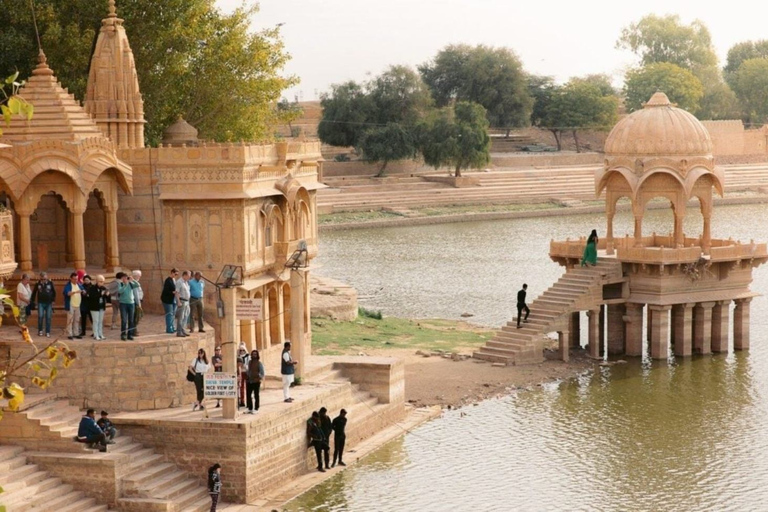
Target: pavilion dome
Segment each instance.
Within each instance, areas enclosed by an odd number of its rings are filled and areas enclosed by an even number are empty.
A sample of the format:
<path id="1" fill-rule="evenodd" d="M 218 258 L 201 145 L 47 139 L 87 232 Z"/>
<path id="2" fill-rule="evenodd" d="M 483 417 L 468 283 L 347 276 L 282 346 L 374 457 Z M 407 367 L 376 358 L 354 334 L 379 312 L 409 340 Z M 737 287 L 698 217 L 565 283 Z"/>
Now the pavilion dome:
<path id="1" fill-rule="evenodd" d="M 162 143 L 165 145 L 178 146 L 184 145 L 191 146 L 197 146 L 199 142 L 198 135 L 198 130 L 181 117 L 179 117 L 176 122 L 169 126 L 163 133 Z"/>
<path id="2" fill-rule="evenodd" d="M 656 157 L 711 157 L 713 149 L 712 141 L 707 130 L 697 118 L 688 112 L 673 105 L 664 92 L 656 92 L 645 105 L 643 109 L 636 111 L 619 121 L 611 131 L 605 142 L 605 153 L 607 157 L 626 157 L 633 158 Z"/>

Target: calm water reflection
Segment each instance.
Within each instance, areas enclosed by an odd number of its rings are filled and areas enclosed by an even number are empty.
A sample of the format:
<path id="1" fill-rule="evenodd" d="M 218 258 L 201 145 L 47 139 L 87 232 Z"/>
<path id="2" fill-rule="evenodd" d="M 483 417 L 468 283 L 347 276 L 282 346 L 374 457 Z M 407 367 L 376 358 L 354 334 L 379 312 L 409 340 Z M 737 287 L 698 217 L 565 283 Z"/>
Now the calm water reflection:
<path id="1" fill-rule="evenodd" d="M 765 298 L 761 297 L 752 302 L 752 352 L 704 357 L 678 362 L 639 362 L 605 368 L 572 381 L 545 386 L 543 390 L 509 396 L 447 414 L 394 442 L 290 504 L 288 510 L 344 511 L 545 510 L 768 510 L 768 341 Z M 358 288 L 367 306 L 402 316 L 454 318 L 466 310 L 484 324 L 497 325 L 509 319 L 508 307 L 520 282 L 525 279 L 536 296 L 562 272 L 546 255 L 549 239 L 573 236 L 603 225 L 599 216 L 506 221 L 323 234 L 323 274 L 347 280 Z M 768 239 L 758 219 L 765 218 L 766 206 L 716 209 L 714 235 L 743 239 Z M 672 215 L 655 211 L 646 227 L 666 233 Z M 768 290 L 766 270 L 758 269 L 753 290 Z M 690 219 L 689 233 L 697 232 L 701 219 Z M 629 216 L 624 216 L 622 229 L 629 229 Z"/>

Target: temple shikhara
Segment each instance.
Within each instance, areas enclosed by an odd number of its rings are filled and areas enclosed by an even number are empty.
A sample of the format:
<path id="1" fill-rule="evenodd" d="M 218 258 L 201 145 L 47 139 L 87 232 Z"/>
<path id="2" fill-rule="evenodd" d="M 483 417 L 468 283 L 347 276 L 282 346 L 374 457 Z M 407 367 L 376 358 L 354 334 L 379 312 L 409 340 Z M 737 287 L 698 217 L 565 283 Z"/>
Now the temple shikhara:
<path id="1" fill-rule="evenodd" d="M 664 92 L 658 92 L 639 110 L 620 120 L 606 139 L 604 166 L 595 175 L 596 195 L 605 194 L 607 233 L 598 243 L 599 256 L 596 266 L 579 266 L 587 239 L 550 242 L 550 258 L 567 269 L 561 278 L 531 305 L 530 323 L 518 330 L 512 321 L 474 355 L 478 358 L 510 364 L 536 363 L 543 359 L 543 334 L 558 332 L 561 358 L 568 360 L 569 347 L 581 347 L 581 312 L 587 312 L 588 324 L 587 348 L 591 357 L 601 358 L 606 355 L 649 356 L 654 359 L 729 351 L 730 324 L 734 350 L 749 349 L 750 300 L 756 295 L 750 289 L 753 268 L 768 261 L 767 244 L 750 241 L 711 239 L 713 193 L 724 194 L 724 177 L 712 154 L 712 142 L 706 128 L 691 114 L 672 105 Z M 668 234 L 643 234 L 643 221 L 649 201 L 659 198 L 668 201 L 675 217 Z M 618 200 L 629 199 L 635 232 L 616 239 L 613 224 Z M 687 237 L 682 223 L 693 204 L 701 210 L 702 233 Z"/>
<path id="2" fill-rule="evenodd" d="M 182 119 L 167 128 L 159 148 L 145 146 L 144 106 L 130 42 L 113 0 L 109 0 L 92 56 L 86 96 L 82 105 L 57 80 L 54 66 L 41 50 L 36 68 L 19 94 L 36 108 L 32 120 L 13 119 L 0 138 L 0 273 L 12 290 L 25 272 L 32 276 L 33 285 L 39 272 L 46 270 L 58 289 L 54 325 L 63 326 L 62 287 L 75 268 L 112 280 L 118 271 L 142 270 L 143 311 L 158 318 L 156 333 L 145 326 L 135 341 L 121 342 L 116 334 L 106 341 L 74 340 L 78 359 L 45 394 L 29 395 L 24 410 L 0 420 L 0 443 L 36 451 L 34 463 L 76 487 L 88 502 L 124 510 L 207 510 L 210 505 L 204 481 L 207 465 L 219 461 L 229 472 L 221 499 L 244 504 L 308 471 L 305 420 L 322 405 L 335 412 L 344 407 L 357 415 L 347 434 L 352 445 L 404 416 L 403 362 L 387 358 L 353 361 L 312 358 L 308 283 L 312 260 L 317 254 L 316 190 L 321 187 L 322 160 L 319 140 L 287 140 L 269 144 L 213 143 L 198 139 L 197 130 Z M 196 391 L 186 379 L 188 364 L 202 347 L 211 358 L 216 345 L 223 346 L 226 371 L 234 373 L 235 354 L 240 343 L 259 351 L 267 372 L 261 405 L 276 404 L 255 416 L 239 416 L 231 399 L 220 409 L 190 414 Z M 218 289 L 208 282 L 205 295 L 207 331 L 184 338 L 164 334 L 160 296 L 163 282 L 172 267 L 200 271 L 214 281 L 226 264 L 241 268 L 235 288 Z M 71 439 L 85 407 L 110 410 L 125 437 L 112 448 L 108 463 Z M 284 342 L 290 340 L 300 382 L 294 404 L 283 403 L 279 363 Z M 233 302 L 244 298 L 255 299 L 262 309 L 259 319 L 237 319 Z M 27 352 L 15 329 L 4 328 L 0 335 L 12 358 Z M 302 265 L 285 264 L 298 254 Z M 105 479 L 96 485 L 89 475 Z"/>

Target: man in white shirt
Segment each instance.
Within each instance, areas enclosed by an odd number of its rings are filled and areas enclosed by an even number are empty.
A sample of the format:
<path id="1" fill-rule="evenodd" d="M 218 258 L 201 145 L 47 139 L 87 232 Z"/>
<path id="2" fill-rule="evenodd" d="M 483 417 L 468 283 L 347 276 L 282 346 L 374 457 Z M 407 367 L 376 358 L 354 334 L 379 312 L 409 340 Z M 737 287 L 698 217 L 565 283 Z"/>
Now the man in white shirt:
<path id="1" fill-rule="evenodd" d="M 176 333 L 177 337 L 185 337 L 190 335 L 185 330 L 188 321 L 190 292 L 188 282 L 190 278 L 190 274 L 189 271 L 183 271 L 181 278 L 177 279 L 175 283 L 176 289 L 177 306 L 176 317 Z"/>
<path id="2" fill-rule="evenodd" d="M 30 280 L 30 276 L 24 272 L 21 282 L 17 285 L 17 295 L 16 302 L 19 308 L 19 322 L 21 325 L 25 325 L 27 320 L 27 316 L 29 313 L 28 309 L 30 305 L 32 292 L 31 288 L 29 284 Z"/>
<path id="3" fill-rule="evenodd" d="M 281 359 L 281 371 L 283 384 L 284 402 L 289 403 L 294 400 L 290 396 L 290 386 L 294 381 L 295 367 L 298 363 L 292 357 L 290 353 L 291 344 L 290 341 L 285 341 Z"/>
<path id="4" fill-rule="evenodd" d="M 139 323 L 143 315 L 142 303 L 143 297 L 143 290 L 141 286 L 140 281 L 143 273 L 139 270 L 133 270 L 131 273 L 133 280 L 138 286 L 133 290 L 135 306 L 134 317 L 134 326 L 135 326 L 133 335 L 134 337 L 139 335 L 138 328 Z"/>

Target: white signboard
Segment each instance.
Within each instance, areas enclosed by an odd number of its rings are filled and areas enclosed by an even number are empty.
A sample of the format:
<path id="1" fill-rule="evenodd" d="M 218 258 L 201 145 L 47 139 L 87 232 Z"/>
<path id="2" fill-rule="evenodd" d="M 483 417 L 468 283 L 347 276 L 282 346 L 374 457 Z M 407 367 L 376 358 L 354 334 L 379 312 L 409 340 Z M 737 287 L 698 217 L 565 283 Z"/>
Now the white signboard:
<path id="1" fill-rule="evenodd" d="M 236 320 L 251 320 L 262 321 L 262 299 L 256 298 L 238 298 L 235 305 L 236 313 Z"/>
<path id="2" fill-rule="evenodd" d="M 226 398 L 237 398 L 237 375 L 231 374 L 216 372 L 211 374 L 204 374 L 204 396 L 207 398 L 215 398 L 219 399 Z"/>

